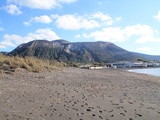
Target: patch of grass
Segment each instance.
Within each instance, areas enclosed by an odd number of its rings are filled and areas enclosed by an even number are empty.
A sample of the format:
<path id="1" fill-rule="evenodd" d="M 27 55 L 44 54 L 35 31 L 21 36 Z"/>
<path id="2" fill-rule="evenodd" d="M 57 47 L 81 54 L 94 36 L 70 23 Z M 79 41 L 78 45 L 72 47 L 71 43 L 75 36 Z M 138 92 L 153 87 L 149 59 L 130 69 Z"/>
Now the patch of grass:
<path id="1" fill-rule="evenodd" d="M 16 56 L 7 56 L 0 54 L 0 74 L 3 73 L 4 70 L 8 70 L 8 71 L 15 69 L 15 70 L 19 68 L 23 68 L 26 69 L 31 72 L 39 72 L 43 70 L 50 70 L 48 71 L 59 69 L 63 69 L 64 65 L 65 64 L 56 61 L 44 59 L 40 59 L 33 57 L 26 57 L 24 58 Z"/>
<path id="2" fill-rule="evenodd" d="M 3 74 L 3 70 L 1 68 L 0 70 L 0 74 Z"/>

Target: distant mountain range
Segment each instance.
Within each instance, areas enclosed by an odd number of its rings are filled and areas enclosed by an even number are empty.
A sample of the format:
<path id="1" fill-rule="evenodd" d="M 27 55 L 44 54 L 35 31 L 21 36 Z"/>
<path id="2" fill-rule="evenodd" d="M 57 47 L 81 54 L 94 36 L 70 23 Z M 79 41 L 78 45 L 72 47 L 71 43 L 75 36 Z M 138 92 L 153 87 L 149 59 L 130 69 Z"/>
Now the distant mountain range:
<path id="1" fill-rule="evenodd" d="M 160 54 L 159 56 L 157 55 L 146 55 L 148 54 L 137 53 L 133 52 L 134 54 L 142 57 L 146 59 L 154 61 L 155 60 L 160 60 Z"/>
<path id="2" fill-rule="evenodd" d="M 154 57 L 151 56 L 137 53 L 130 52 L 119 47 L 112 43 L 108 42 L 100 42 L 102 41 L 96 42 L 69 42 L 65 40 L 56 40 L 52 41 L 42 40 L 36 40 L 23 44 L 20 45 L 12 51 L 7 54 L 9 55 L 13 55 L 13 56 L 17 55 L 22 56 L 34 56 L 39 58 L 50 59 L 55 59 L 60 61 L 79 62 L 108 62 L 127 61 L 136 61 L 139 59 L 147 60 Z M 160 56 L 154 58 L 159 59 L 160 57 Z"/>
<path id="3" fill-rule="evenodd" d="M 9 53 L 7 52 L 1 51 L 0 53 L 4 55 L 7 55 Z"/>

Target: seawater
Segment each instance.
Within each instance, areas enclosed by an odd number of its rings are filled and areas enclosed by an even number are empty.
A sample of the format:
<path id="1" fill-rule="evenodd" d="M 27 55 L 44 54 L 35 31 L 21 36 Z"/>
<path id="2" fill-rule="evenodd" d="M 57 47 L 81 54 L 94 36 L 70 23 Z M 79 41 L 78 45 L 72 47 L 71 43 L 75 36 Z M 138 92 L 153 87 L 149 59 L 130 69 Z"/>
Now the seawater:
<path id="1" fill-rule="evenodd" d="M 158 76 L 160 77 L 160 68 L 148 68 L 146 69 L 133 69 L 128 71 L 132 72 L 139 73 L 151 75 Z"/>

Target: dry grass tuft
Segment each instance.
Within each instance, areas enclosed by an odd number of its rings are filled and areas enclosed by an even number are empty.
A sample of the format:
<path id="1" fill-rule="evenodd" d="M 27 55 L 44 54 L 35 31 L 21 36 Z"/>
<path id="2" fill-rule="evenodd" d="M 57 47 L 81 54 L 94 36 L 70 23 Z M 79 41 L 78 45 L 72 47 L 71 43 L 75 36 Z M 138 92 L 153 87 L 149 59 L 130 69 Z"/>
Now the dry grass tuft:
<path id="1" fill-rule="evenodd" d="M 5 56 L 1 54 L 0 55 L 0 74 L 4 73 L 2 72 L 5 71 L 14 71 L 19 68 L 23 68 L 26 69 L 31 72 L 39 72 L 43 70 L 50 70 L 48 71 L 59 69 L 63 69 L 64 65 L 65 64 L 56 61 L 50 60 L 39 59 L 34 57 L 26 57 L 24 58 L 16 56 L 10 57 L 12 56 Z"/>
<path id="2" fill-rule="evenodd" d="M 0 74 L 3 74 L 3 70 L 1 68 L 0 70 Z"/>

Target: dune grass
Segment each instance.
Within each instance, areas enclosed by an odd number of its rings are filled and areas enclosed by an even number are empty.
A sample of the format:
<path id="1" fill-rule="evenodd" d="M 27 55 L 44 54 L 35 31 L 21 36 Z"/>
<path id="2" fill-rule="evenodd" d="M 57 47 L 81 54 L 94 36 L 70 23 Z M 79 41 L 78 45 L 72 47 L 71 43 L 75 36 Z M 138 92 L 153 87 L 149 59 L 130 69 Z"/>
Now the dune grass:
<path id="1" fill-rule="evenodd" d="M 0 54 L 0 74 L 2 74 L 4 70 L 8 68 L 8 70 L 14 69 L 15 70 L 19 68 L 23 68 L 26 69 L 31 72 L 39 72 L 43 70 L 49 70 L 49 71 L 57 69 L 63 69 L 64 65 L 65 64 L 56 61 L 43 59 L 39 59 L 34 57 L 26 57 L 24 58 L 16 56 L 7 56 Z"/>

